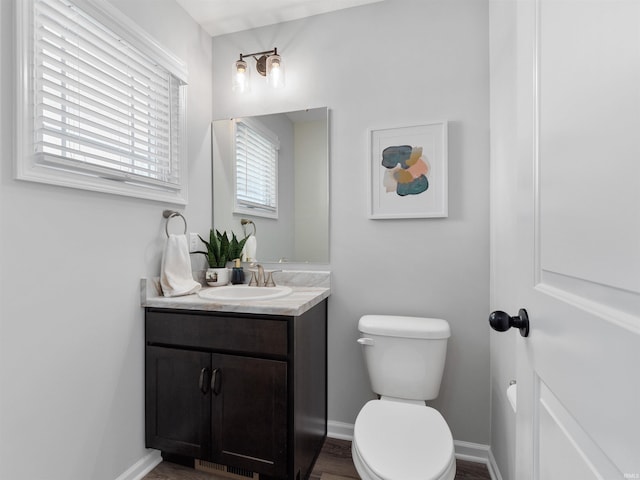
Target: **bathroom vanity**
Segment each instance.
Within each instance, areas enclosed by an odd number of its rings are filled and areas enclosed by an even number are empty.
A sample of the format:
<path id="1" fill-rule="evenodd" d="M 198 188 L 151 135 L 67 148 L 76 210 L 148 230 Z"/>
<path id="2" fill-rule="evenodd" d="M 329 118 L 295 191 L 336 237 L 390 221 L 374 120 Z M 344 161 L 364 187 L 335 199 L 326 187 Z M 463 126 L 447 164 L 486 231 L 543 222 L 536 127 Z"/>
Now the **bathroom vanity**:
<path id="1" fill-rule="evenodd" d="M 291 296 L 276 300 L 224 305 L 206 302 L 194 295 L 177 299 L 145 298 L 146 372 L 146 447 L 161 450 L 164 458 L 185 463 L 194 462 L 249 478 L 255 473 L 262 479 L 294 480 L 307 479 L 326 436 L 326 329 L 328 289 L 295 289 Z"/>

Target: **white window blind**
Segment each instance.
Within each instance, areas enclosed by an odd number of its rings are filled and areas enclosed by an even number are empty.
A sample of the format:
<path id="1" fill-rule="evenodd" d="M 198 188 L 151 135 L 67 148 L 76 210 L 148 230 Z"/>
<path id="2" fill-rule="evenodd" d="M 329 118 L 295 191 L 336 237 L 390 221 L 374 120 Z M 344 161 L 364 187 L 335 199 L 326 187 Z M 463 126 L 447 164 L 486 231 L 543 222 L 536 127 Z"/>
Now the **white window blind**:
<path id="1" fill-rule="evenodd" d="M 264 216 L 277 217 L 278 208 L 277 199 L 278 155 L 279 143 L 276 136 L 254 121 L 242 119 L 235 122 L 236 189 L 236 210 Z"/>
<path id="2" fill-rule="evenodd" d="M 32 53 L 33 109 L 32 140 L 35 165 L 110 181 L 118 181 L 143 190 L 166 192 L 173 196 L 180 191 L 184 183 L 181 157 L 183 153 L 184 79 L 171 71 L 162 60 L 148 53 L 159 48 L 154 44 L 151 49 L 137 38 L 127 38 L 116 30 L 122 30 L 122 23 L 115 29 L 102 21 L 110 18 L 117 23 L 119 17 L 101 16 L 99 20 L 68 0 L 34 0 L 32 17 Z"/>

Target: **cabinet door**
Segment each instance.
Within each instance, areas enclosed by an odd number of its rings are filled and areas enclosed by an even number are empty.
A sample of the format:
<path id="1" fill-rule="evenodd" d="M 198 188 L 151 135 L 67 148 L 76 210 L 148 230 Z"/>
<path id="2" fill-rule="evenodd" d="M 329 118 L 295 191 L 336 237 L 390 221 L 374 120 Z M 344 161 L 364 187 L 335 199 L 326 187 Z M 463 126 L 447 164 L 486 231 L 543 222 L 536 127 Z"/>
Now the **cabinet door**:
<path id="1" fill-rule="evenodd" d="M 146 446 L 168 452 L 203 459 L 209 459 L 211 444 L 210 438 L 211 398 L 209 390 L 210 380 L 210 353 L 151 346 L 146 347 Z"/>
<path id="2" fill-rule="evenodd" d="M 285 478 L 286 474 L 287 450 L 287 362 L 219 354 L 212 354 L 212 369 L 214 377 L 212 395 L 213 414 L 212 425 L 214 441 L 214 462 L 235 466 L 266 475 Z"/>

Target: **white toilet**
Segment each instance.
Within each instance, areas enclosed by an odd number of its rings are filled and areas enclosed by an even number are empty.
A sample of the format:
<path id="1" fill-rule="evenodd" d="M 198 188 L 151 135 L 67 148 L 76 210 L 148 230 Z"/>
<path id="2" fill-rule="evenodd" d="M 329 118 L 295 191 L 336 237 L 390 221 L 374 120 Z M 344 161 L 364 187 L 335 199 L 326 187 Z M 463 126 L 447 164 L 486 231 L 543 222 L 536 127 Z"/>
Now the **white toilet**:
<path id="1" fill-rule="evenodd" d="M 447 341 L 450 335 L 449 323 L 441 319 L 377 315 L 364 315 L 359 322 L 360 337 L 358 341 L 362 346 L 373 391 L 380 396 L 380 400 L 370 400 L 360 411 L 355 422 L 351 457 L 362 480 L 454 480 L 456 469 L 453 439 L 449 428 L 441 414 L 425 404 L 425 400 L 435 399 L 438 395 L 445 362 Z"/>

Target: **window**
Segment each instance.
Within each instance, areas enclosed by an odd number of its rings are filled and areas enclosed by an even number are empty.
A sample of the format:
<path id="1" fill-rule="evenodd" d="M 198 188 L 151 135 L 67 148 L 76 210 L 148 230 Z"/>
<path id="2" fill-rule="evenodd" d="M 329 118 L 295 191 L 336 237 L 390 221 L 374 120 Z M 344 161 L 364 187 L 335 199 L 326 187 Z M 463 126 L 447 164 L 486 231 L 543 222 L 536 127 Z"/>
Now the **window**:
<path id="1" fill-rule="evenodd" d="M 235 178 L 235 212 L 274 218 L 278 217 L 277 181 L 278 175 L 278 156 L 279 142 L 277 136 L 255 120 L 241 119 L 235 121 L 235 157 L 236 161 Z"/>
<path id="2" fill-rule="evenodd" d="M 127 17 L 106 2 L 90 0 L 30 0 L 18 3 L 21 16 L 19 20 L 21 72 L 18 112 L 22 132 L 16 172 L 17 178 L 184 204 L 186 200 L 186 168 L 184 138 L 186 69 L 182 63 L 163 50 Z"/>

